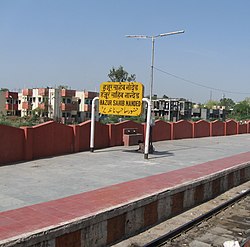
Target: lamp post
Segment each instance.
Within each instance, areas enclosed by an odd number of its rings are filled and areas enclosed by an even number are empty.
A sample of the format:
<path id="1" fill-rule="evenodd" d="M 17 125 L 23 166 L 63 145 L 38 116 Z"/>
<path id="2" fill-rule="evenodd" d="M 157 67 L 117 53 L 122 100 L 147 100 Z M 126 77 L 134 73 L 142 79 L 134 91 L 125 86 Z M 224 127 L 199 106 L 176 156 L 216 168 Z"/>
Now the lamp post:
<path id="1" fill-rule="evenodd" d="M 160 34 L 156 35 L 149 36 L 147 35 L 126 35 L 127 38 L 145 39 L 151 39 L 152 43 L 151 63 L 151 72 L 150 87 L 149 98 L 151 106 L 151 110 L 152 108 L 152 95 L 153 91 L 154 73 L 154 57 L 155 43 L 155 39 L 158 38 L 159 38 L 172 35 L 180 34 L 184 33 L 184 30 L 180 30 L 182 31 L 176 31 L 165 33 Z M 150 137 L 151 141 L 150 147 L 152 144 L 152 126 L 150 129 Z M 151 121 L 151 126 L 152 124 L 152 119 Z"/>

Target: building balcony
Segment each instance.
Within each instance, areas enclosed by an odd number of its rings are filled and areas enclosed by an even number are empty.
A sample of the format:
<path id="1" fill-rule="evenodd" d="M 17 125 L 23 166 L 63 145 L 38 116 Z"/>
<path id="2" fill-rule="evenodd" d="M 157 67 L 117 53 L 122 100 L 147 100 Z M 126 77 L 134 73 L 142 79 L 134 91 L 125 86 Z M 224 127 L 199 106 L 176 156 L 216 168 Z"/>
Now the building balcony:
<path id="1" fill-rule="evenodd" d="M 61 96 L 64 97 L 71 97 L 75 96 L 75 90 L 62 89 L 61 92 Z"/>
<path id="2" fill-rule="evenodd" d="M 23 96 L 32 96 L 33 92 L 32 89 L 23 89 L 22 92 Z"/>
<path id="3" fill-rule="evenodd" d="M 85 92 L 84 93 L 84 97 L 87 98 L 92 99 L 98 96 L 99 94 L 96 92 L 91 92 L 87 91 Z"/>
<path id="4" fill-rule="evenodd" d="M 5 98 L 7 99 L 11 98 L 16 99 L 18 99 L 18 94 L 19 93 L 15 92 L 6 91 L 5 94 Z"/>
<path id="5" fill-rule="evenodd" d="M 69 104 L 65 103 L 61 103 L 61 110 L 64 111 L 77 111 L 78 107 L 78 105 L 74 103 L 67 103 Z"/>
<path id="6" fill-rule="evenodd" d="M 89 112 L 91 112 L 91 105 L 85 104 L 84 105 L 84 111 Z"/>
<path id="7" fill-rule="evenodd" d="M 7 103 L 9 104 L 5 104 L 5 109 L 8 111 L 13 111 L 11 110 L 16 111 L 18 110 L 18 106 L 19 105 L 15 104 Z"/>
<path id="8" fill-rule="evenodd" d="M 32 108 L 32 106 L 30 102 L 22 102 L 22 109 L 27 110 L 31 110 Z"/>
<path id="9" fill-rule="evenodd" d="M 48 105 L 44 103 L 39 103 L 38 106 L 39 109 L 44 110 L 48 110 Z"/>
<path id="10" fill-rule="evenodd" d="M 38 91 L 38 95 L 43 96 L 48 96 L 49 94 L 49 89 L 47 88 L 39 88 Z"/>

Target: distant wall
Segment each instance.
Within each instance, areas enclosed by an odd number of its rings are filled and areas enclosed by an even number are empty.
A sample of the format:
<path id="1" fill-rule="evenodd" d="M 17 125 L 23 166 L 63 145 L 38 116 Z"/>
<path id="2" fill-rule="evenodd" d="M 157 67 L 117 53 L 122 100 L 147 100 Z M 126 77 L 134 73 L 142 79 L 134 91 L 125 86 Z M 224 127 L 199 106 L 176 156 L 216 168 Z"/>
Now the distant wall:
<path id="1" fill-rule="evenodd" d="M 78 130 L 80 131 L 76 134 L 79 139 L 79 151 L 84 151 L 89 150 L 90 142 L 90 127 L 91 121 L 87 121 L 80 124 Z"/>
<path id="2" fill-rule="evenodd" d="M 126 128 L 138 128 L 138 132 L 141 133 L 143 133 L 143 125 L 129 120 L 127 120 L 120 123 L 113 124 L 109 124 L 109 130 L 110 146 L 119 146 L 123 145 L 123 129 Z"/>
<path id="3" fill-rule="evenodd" d="M 2 164 L 25 160 L 24 152 L 24 148 L 25 138 L 24 133 L 22 129 L 12 127 L 4 125 L 0 125 L 0 165 Z"/>
<path id="4" fill-rule="evenodd" d="M 74 142 L 73 133 L 73 128 L 69 126 L 51 121 L 36 126 L 32 128 L 31 136 L 28 137 L 32 139 L 33 159 L 51 156 L 56 156 L 64 154 L 71 153 L 74 151 L 73 147 L 73 140 Z"/>
<path id="5" fill-rule="evenodd" d="M 173 123 L 172 124 L 172 139 L 179 139 L 192 138 L 193 136 L 193 123 L 190 122 L 185 120 L 180 120 L 180 121 Z"/>
<path id="6" fill-rule="evenodd" d="M 210 135 L 210 123 L 206 121 L 202 120 L 198 121 L 193 123 L 193 137 L 196 138 L 205 137 L 209 137 Z"/>
<path id="7" fill-rule="evenodd" d="M 171 140 L 171 124 L 167 122 L 161 120 L 157 120 L 156 122 L 155 120 L 155 125 L 153 127 L 152 136 L 152 140 L 155 141 Z M 146 123 L 145 126 L 146 128 Z"/>
<path id="8" fill-rule="evenodd" d="M 225 135 L 225 123 L 217 120 L 210 123 L 210 135 L 213 136 L 221 136 Z"/>
<path id="9" fill-rule="evenodd" d="M 249 133 L 248 130 L 248 124 L 246 123 L 240 124 L 242 123 L 238 123 L 238 134 L 244 134 Z"/>
<path id="10" fill-rule="evenodd" d="M 110 146 L 109 131 L 109 126 L 107 125 L 102 124 L 98 122 L 96 122 L 95 125 L 95 138 L 94 140 L 95 148 L 99 149 L 101 148 L 105 148 Z M 89 151 L 89 148 L 88 149 Z"/>
<path id="11" fill-rule="evenodd" d="M 70 126 L 75 129 L 74 133 L 75 143 L 75 149 L 74 147 L 75 152 L 81 151 L 85 151 L 89 150 L 90 145 L 90 141 L 91 121 L 89 120 L 87 121 L 82 123 L 78 125 Z M 94 140 L 95 148 L 100 149 L 98 148 L 102 148 L 109 147 L 110 140 L 109 139 L 109 126 L 107 125 L 102 124 L 98 122 L 95 122 L 95 136 Z"/>
<path id="12" fill-rule="evenodd" d="M 77 152 L 89 150 L 90 142 L 90 128 L 91 122 L 87 121 L 78 125 L 65 125 L 51 121 L 32 127 L 24 127 L 18 128 L 2 125 L 0 125 L 0 165 L 10 163 L 30 160 L 52 156 L 62 155 Z M 207 122 L 203 120 L 195 122 L 191 122 L 184 120 L 172 123 L 157 120 L 152 128 L 152 141 L 158 141 L 171 140 L 189 138 L 195 138 L 213 136 L 233 135 L 238 134 L 250 133 L 250 122 L 248 121 L 243 123 L 232 120 L 225 122 L 217 121 L 211 122 Z M 94 143 L 95 149 L 124 145 L 123 140 L 123 128 L 137 128 L 139 133 L 142 133 L 145 138 L 146 127 L 145 123 L 141 124 L 126 120 L 120 123 L 105 125 L 95 121 L 95 136 Z"/>
<path id="13" fill-rule="evenodd" d="M 225 122 L 225 127 L 226 135 L 234 135 L 238 133 L 238 124 L 237 122 L 233 120 L 230 120 Z"/>

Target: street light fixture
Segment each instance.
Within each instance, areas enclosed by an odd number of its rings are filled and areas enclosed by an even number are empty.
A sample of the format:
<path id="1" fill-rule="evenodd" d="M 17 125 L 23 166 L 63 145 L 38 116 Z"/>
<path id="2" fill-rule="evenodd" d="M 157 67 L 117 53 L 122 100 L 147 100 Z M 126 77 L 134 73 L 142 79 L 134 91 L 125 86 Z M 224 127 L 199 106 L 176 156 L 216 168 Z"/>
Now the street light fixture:
<path id="1" fill-rule="evenodd" d="M 150 89 L 150 93 L 149 95 L 151 104 L 152 106 L 152 95 L 153 91 L 154 71 L 154 47 L 155 39 L 158 38 L 173 35 L 180 34 L 184 33 L 184 30 L 180 30 L 182 31 L 176 31 L 165 33 L 160 34 L 151 36 L 145 35 L 126 35 L 127 38 L 145 39 L 151 39 L 152 43 L 152 47 L 151 62 L 151 72 Z"/>

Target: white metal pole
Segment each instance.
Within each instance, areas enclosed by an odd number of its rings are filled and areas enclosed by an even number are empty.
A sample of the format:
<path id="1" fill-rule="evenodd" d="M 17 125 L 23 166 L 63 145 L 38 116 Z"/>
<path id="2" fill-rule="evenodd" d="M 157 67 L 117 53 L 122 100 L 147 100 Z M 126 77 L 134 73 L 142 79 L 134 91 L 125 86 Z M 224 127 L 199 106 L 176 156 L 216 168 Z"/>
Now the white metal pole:
<path id="1" fill-rule="evenodd" d="M 150 89 L 150 96 L 149 94 L 150 100 L 151 105 L 152 103 L 152 98 L 153 88 L 154 72 L 154 48 L 155 38 L 153 35 L 152 40 L 152 48 L 151 63 L 151 74 Z"/>
<path id="2" fill-rule="evenodd" d="M 94 152 L 94 140 L 95 124 L 95 101 L 99 99 L 99 97 L 95 97 L 92 101 L 91 119 L 91 126 L 90 141 L 90 152 Z"/>
<path id="3" fill-rule="evenodd" d="M 150 131 L 151 115 L 151 103 L 149 99 L 147 98 L 143 98 L 142 100 L 146 102 L 148 106 L 147 110 L 147 114 L 146 129 L 145 142 L 144 159 L 148 159 L 149 149 L 149 145 Z"/>

